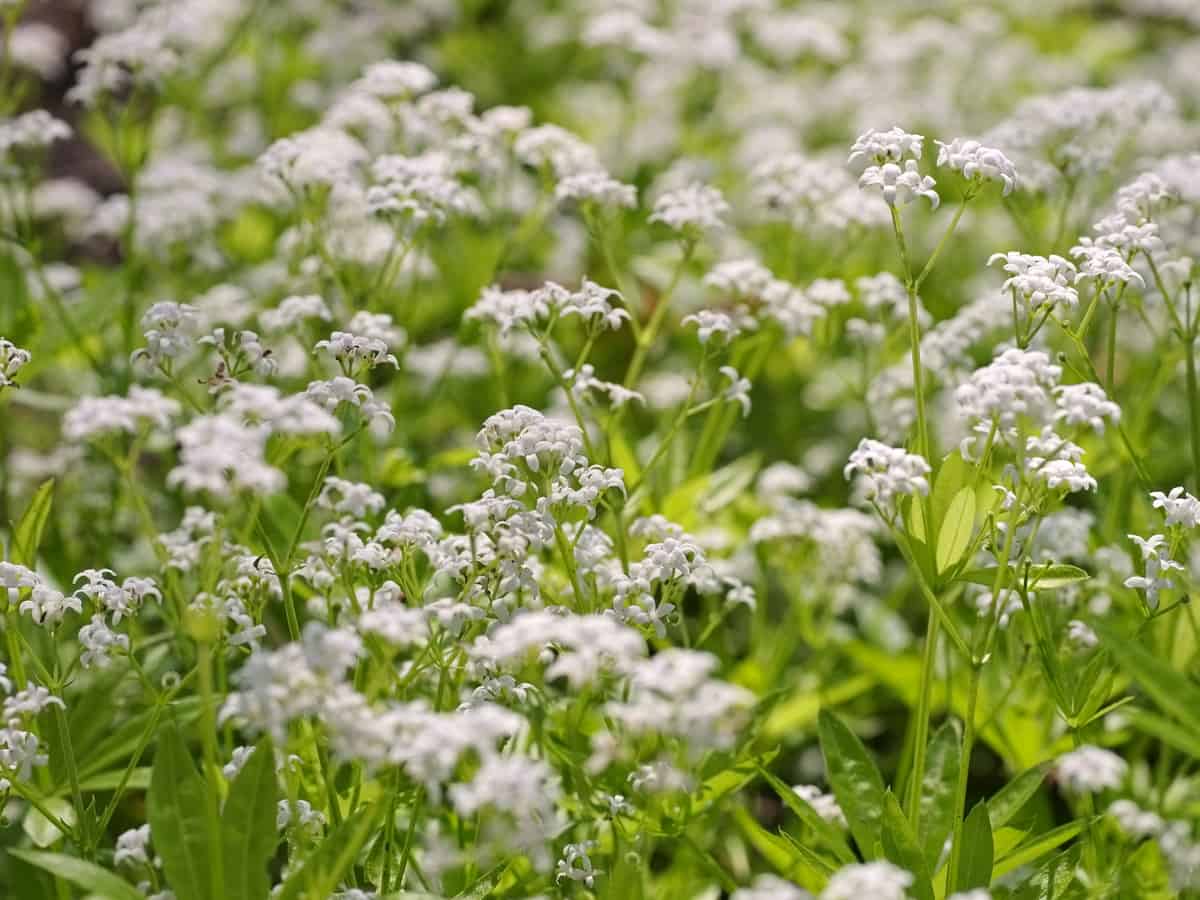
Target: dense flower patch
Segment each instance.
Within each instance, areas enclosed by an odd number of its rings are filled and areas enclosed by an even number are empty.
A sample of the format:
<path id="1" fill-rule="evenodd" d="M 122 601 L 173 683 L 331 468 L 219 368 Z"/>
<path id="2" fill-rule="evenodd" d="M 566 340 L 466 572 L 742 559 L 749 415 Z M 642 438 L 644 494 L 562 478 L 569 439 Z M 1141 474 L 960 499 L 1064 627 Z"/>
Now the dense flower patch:
<path id="1" fill-rule="evenodd" d="M 689 0 L 557 3 L 162 0 L 45 4 L 0 0 L 0 704 L 0 894 L 24 900 L 303 900 L 459 897 L 733 898 L 737 900 L 1037 900 L 1200 896 L 1200 624 L 1189 598 L 1200 550 L 1200 295 L 1200 18 L 1190 2 L 936 4 Z"/>

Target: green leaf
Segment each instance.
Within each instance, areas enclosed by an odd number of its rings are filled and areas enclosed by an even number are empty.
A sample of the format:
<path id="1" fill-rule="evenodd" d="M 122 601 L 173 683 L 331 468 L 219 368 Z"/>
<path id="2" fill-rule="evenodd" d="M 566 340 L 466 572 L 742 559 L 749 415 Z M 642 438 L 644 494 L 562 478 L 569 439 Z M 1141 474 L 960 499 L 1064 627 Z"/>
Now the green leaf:
<path id="1" fill-rule="evenodd" d="M 23 514 L 12 530 L 12 546 L 10 550 L 10 560 L 17 564 L 32 568 L 36 562 L 37 552 L 49 515 L 53 499 L 54 479 L 49 479 L 40 485 Z"/>
<path id="2" fill-rule="evenodd" d="M 761 465 L 762 457 L 760 453 L 750 453 L 713 472 L 709 478 L 707 488 L 700 499 L 698 509 L 703 515 L 712 515 L 731 503 L 745 492 L 746 488 L 752 483 Z"/>
<path id="3" fill-rule="evenodd" d="M 881 820 L 882 824 L 880 835 L 885 857 L 894 864 L 913 874 L 915 879 L 910 891 L 917 900 L 933 900 L 934 893 L 923 851 L 909 823 L 891 790 L 885 793 Z"/>
<path id="4" fill-rule="evenodd" d="M 835 869 L 810 852 L 806 852 L 786 836 L 770 833 L 758 823 L 744 806 L 733 807 L 733 819 L 744 837 L 778 874 L 799 884 L 810 891 L 818 892 L 823 889 L 828 877 Z"/>
<path id="5" fill-rule="evenodd" d="M 29 850 L 7 849 L 8 854 L 24 862 L 44 870 L 61 879 L 66 881 L 87 892 L 91 896 L 104 898 L 108 900 L 144 900 L 143 895 L 133 886 L 112 872 L 97 865 L 69 855 Z"/>
<path id="6" fill-rule="evenodd" d="M 998 830 L 1012 820 L 1038 790 L 1051 766 L 1047 763 L 1042 763 L 1026 770 L 1013 779 L 996 793 L 988 802 L 989 817 L 993 831 Z"/>
<path id="7" fill-rule="evenodd" d="M 120 786 L 125 775 L 125 769 L 120 769 L 97 774 L 81 780 L 80 787 L 83 792 L 100 793 L 114 791 Z M 129 790 L 145 790 L 149 788 L 152 770 L 148 767 L 137 767 L 132 770 L 125 784 L 125 788 Z M 60 793 L 69 789 L 65 785 L 59 787 Z"/>
<path id="8" fill-rule="evenodd" d="M 267 867 L 278 843 L 278 835 L 275 827 L 278 791 L 275 774 L 273 748 L 269 739 L 263 737 L 231 785 L 222 815 L 222 853 L 226 900 L 265 900 L 270 889 Z"/>
<path id="9" fill-rule="evenodd" d="M 1138 900 L 1170 900 L 1177 896 L 1171 889 L 1168 867 L 1158 843 L 1152 840 L 1144 842 L 1121 866 L 1119 877 L 1120 881 L 1119 896 L 1134 898 Z"/>
<path id="10" fill-rule="evenodd" d="M 993 874 L 997 878 L 1023 865 L 1027 865 L 1081 833 L 1087 824 L 1084 819 L 1078 819 L 1043 833 L 1037 837 L 1020 845 L 1009 853 L 996 860 Z"/>
<path id="11" fill-rule="evenodd" d="M 840 830 L 824 819 L 794 790 L 776 776 L 763 769 L 761 774 L 787 808 L 793 812 L 818 838 L 824 846 L 832 852 L 843 865 L 852 863 L 856 859 Z"/>
<path id="12" fill-rule="evenodd" d="M 989 817 L 987 801 L 982 801 L 974 807 L 964 823 L 961 839 L 963 843 L 956 883 L 951 890 L 955 892 L 962 892 L 977 888 L 986 888 L 990 885 L 993 873 L 994 851 L 992 828 Z"/>
<path id="13" fill-rule="evenodd" d="M 1188 729 L 1162 716 L 1143 709 L 1133 709 L 1126 713 L 1132 726 L 1143 733 L 1153 736 L 1162 742 L 1194 757 L 1200 757 L 1200 736 L 1195 735 Z"/>
<path id="14" fill-rule="evenodd" d="M 1076 566 L 1065 564 L 1041 564 L 1028 567 L 1029 590 L 1037 591 L 1052 590 L 1088 579 L 1090 575 L 1084 570 Z M 956 580 L 983 585 L 990 588 L 994 585 L 998 567 L 986 567 L 966 571 L 959 574 Z M 1018 584 L 1024 571 L 1010 567 L 1006 584 Z"/>
<path id="15" fill-rule="evenodd" d="M 708 809 L 722 798 L 740 790 L 756 778 L 763 769 L 767 765 L 777 756 L 778 750 L 774 749 L 755 757 L 738 762 L 706 779 L 701 785 L 696 797 L 694 812 L 698 814 Z"/>
<path id="16" fill-rule="evenodd" d="M 211 856 L 218 850 L 220 835 L 212 833 L 207 813 L 208 801 L 205 784 L 198 772 L 176 726 L 172 723 L 162 728 L 147 797 L 147 813 L 156 851 L 162 859 L 164 872 L 178 900 L 208 900 L 217 895 Z"/>
<path id="17" fill-rule="evenodd" d="M 818 718 L 819 740 L 833 792 L 846 817 L 861 854 L 869 858 L 875 854 L 878 841 L 883 804 L 884 784 L 878 769 L 858 737 L 835 714 L 823 709 Z"/>
<path id="18" fill-rule="evenodd" d="M 956 789 L 959 774 L 961 736 L 956 722 L 951 720 L 944 723 L 935 733 L 927 749 L 925 771 L 923 775 L 920 800 L 919 839 L 929 872 L 935 873 L 946 839 L 953 829 Z"/>
<path id="19" fill-rule="evenodd" d="M 963 488 L 970 488 L 975 478 L 975 468 L 965 461 L 959 452 L 955 451 L 946 455 L 939 465 L 930 498 L 931 519 L 936 523 L 944 522 L 953 501 Z"/>
<path id="20" fill-rule="evenodd" d="M 935 558 L 937 573 L 943 573 L 960 560 L 969 546 L 973 531 L 976 508 L 975 491 L 970 487 L 962 487 L 955 495 L 939 528 Z"/>
<path id="21" fill-rule="evenodd" d="M 380 810 L 387 807 L 385 803 L 361 808 L 326 835 L 325 839 L 306 857 L 302 866 L 291 874 L 273 900 L 298 900 L 309 897 L 328 897 L 355 861 L 380 816 Z"/>
<path id="22" fill-rule="evenodd" d="M 1200 688 L 1185 675 L 1135 641 L 1123 636 L 1107 623 L 1097 621 L 1095 628 L 1112 657 L 1163 710 L 1176 718 L 1200 743 Z"/>
<path id="23" fill-rule="evenodd" d="M 40 848 L 46 848 L 58 842 L 64 836 L 59 828 L 37 808 L 31 805 L 22 822 L 22 828 L 36 846 Z M 73 803 L 62 797 L 50 797 L 42 801 L 49 812 L 74 832 L 77 822 L 76 812 Z"/>
<path id="24" fill-rule="evenodd" d="M 1045 862 L 1014 896 L 1014 900 L 1055 900 L 1061 896 L 1074 880 L 1080 852 L 1079 846 L 1075 846 Z"/>
<path id="25" fill-rule="evenodd" d="M 908 533 L 916 542 L 927 543 L 924 510 L 924 505 L 918 496 L 911 497 L 906 506 L 906 520 Z"/>

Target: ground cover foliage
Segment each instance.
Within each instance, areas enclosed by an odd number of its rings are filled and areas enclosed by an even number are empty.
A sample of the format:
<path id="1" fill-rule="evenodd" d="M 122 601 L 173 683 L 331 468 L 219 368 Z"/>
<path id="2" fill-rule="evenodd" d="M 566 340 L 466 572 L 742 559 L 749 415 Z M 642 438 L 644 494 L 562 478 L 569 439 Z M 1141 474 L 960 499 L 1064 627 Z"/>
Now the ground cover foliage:
<path id="1" fill-rule="evenodd" d="M 46 4 L 0 0 L 0 702 L 0 894 L 22 900 L 210 900 L 533 897 L 926 900 L 1189 897 L 1199 895 L 1200 623 L 1189 597 L 1200 563 L 1200 394 L 1195 254 L 1200 250 L 1200 18 L 1187 0 L 896 3 L 691 0 L 588 2 L 167 0 Z"/>

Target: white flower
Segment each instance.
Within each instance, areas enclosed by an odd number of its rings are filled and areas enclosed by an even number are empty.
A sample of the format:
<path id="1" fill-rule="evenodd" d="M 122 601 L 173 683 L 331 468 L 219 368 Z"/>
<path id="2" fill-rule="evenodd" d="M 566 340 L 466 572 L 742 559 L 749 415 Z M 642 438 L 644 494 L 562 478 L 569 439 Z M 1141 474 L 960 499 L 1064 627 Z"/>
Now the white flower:
<path id="1" fill-rule="evenodd" d="M 1193 528 L 1200 524 L 1200 500 L 1185 491 L 1182 486 L 1176 486 L 1168 493 L 1157 491 L 1149 493 L 1153 501 L 1152 507 L 1163 511 L 1166 518 L 1165 522 L 1166 526 L 1181 525 L 1187 528 Z"/>
<path id="2" fill-rule="evenodd" d="M 927 495 L 929 491 L 928 475 L 932 472 L 929 463 L 922 457 L 868 438 L 863 438 L 842 471 L 847 480 L 853 475 L 858 474 L 857 486 L 865 500 L 877 502 L 888 514 L 894 511 L 895 500 L 901 496 Z"/>
<path id="3" fill-rule="evenodd" d="M 104 668 L 110 663 L 110 654 L 115 650 L 128 652 L 130 644 L 128 636 L 116 633 L 107 625 L 102 614 L 96 614 L 89 623 L 81 628 L 78 633 L 78 640 L 85 650 L 80 656 L 80 663 L 85 668 L 97 667 Z"/>
<path id="4" fill-rule="evenodd" d="M 620 182 L 604 171 L 597 169 L 568 174 L 556 183 L 555 190 L 555 198 L 560 201 L 569 201 L 593 203 L 614 208 L 634 208 L 637 204 L 637 192 L 634 186 Z"/>
<path id="5" fill-rule="evenodd" d="M 1013 163 L 999 150 L 982 145 L 979 141 L 956 138 L 949 145 L 935 140 L 938 149 L 937 166 L 946 166 L 961 173 L 966 179 L 982 181 L 999 181 L 1002 185 L 1002 196 L 1008 196 L 1017 184 L 1017 174 Z"/>
<path id="6" fill-rule="evenodd" d="M 774 875 L 768 874 L 762 874 L 757 876 L 750 887 L 739 888 L 731 895 L 730 900 L 811 900 L 811 894 L 797 886 Z"/>
<path id="7" fill-rule="evenodd" d="M 1136 283 L 1140 288 L 1145 286 L 1144 278 L 1130 266 L 1121 252 L 1111 247 L 1084 237 L 1070 252 L 1072 257 L 1081 260 L 1077 280 L 1090 277 L 1101 286 L 1120 281 L 1127 284 Z"/>
<path id="8" fill-rule="evenodd" d="M 702 231 L 719 229 L 725 226 L 724 217 L 729 211 L 729 206 L 720 192 L 713 187 L 694 182 L 681 188 L 664 193 L 656 201 L 649 222 L 661 222 L 674 230 L 694 235 Z"/>
<path id="9" fill-rule="evenodd" d="M 328 322 L 331 318 L 331 313 L 325 300 L 320 295 L 296 295 L 287 297 L 279 303 L 277 307 L 263 311 L 259 316 L 263 328 L 271 332 L 287 331 L 307 319 L 317 319 Z"/>
<path id="10" fill-rule="evenodd" d="M 916 160 L 907 160 L 902 169 L 898 163 L 891 162 L 868 167 L 859 178 L 859 188 L 878 188 L 889 206 L 907 205 L 918 197 L 925 197 L 935 210 L 940 204 L 940 198 L 935 189 L 936 182 L 932 177 L 921 175 Z"/>
<path id="11" fill-rule="evenodd" d="M 260 494 L 271 494 L 283 489 L 287 480 L 283 472 L 265 462 L 265 449 L 270 430 L 265 426 L 250 426 L 226 413 L 197 417 L 175 433 L 180 445 L 179 464 L 167 474 L 167 486 L 179 486 L 190 492 L 205 491 L 217 497 L 230 497 L 235 490 L 247 490 Z"/>
<path id="12" fill-rule="evenodd" d="M 369 65 L 365 68 L 362 77 L 353 84 L 352 88 L 386 100 L 409 99 L 432 90 L 437 85 L 437 77 L 429 68 L 417 62 L 388 60 Z"/>
<path id="13" fill-rule="evenodd" d="M 1108 808 L 1107 814 L 1113 817 L 1124 831 L 1129 835 L 1136 838 L 1152 837 L 1160 834 L 1166 825 L 1163 819 L 1155 813 L 1143 810 L 1132 801 L 1125 799 L 1115 800 Z"/>
<path id="14" fill-rule="evenodd" d="M 39 583 L 32 588 L 29 598 L 20 603 L 19 612 L 29 614 L 34 623 L 47 625 L 52 627 L 61 622 L 67 611 L 72 611 L 78 614 L 82 613 L 82 601 L 73 595 L 68 596 L 44 584 Z"/>
<path id="15" fill-rule="evenodd" d="M 740 298 L 758 298 L 765 292 L 773 280 L 772 274 L 765 266 L 753 259 L 736 259 L 719 262 L 704 278 L 704 284 L 711 287 L 734 295 Z"/>
<path id="16" fill-rule="evenodd" d="M 398 368 L 398 363 L 395 355 L 389 352 L 389 345 L 379 338 L 338 331 L 334 331 L 328 339 L 318 341 L 314 347 L 314 351 L 325 351 L 339 363 L 345 374 L 350 375 L 362 367 L 371 368 L 386 363 Z"/>
<path id="17" fill-rule="evenodd" d="M 367 161 L 367 151 L 358 141 L 339 129 L 319 126 L 281 139 L 272 144 L 257 160 L 258 167 L 268 179 L 279 182 L 291 189 L 330 187 L 351 182 L 356 172 Z"/>
<path id="18" fill-rule="evenodd" d="M 735 323 L 732 317 L 726 313 L 710 310 L 701 310 L 696 313 L 686 316 L 682 321 L 683 325 L 695 324 L 697 328 L 698 339 L 703 344 L 707 344 L 714 334 L 720 336 L 721 342 L 728 342 L 740 334 L 740 329 Z"/>
<path id="19" fill-rule="evenodd" d="M 117 838 L 113 860 L 115 867 L 124 864 L 140 865 L 145 866 L 150 864 L 149 845 L 151 837 L 149 824 L 122 832 Z"/>
<path id="20" fill-rule="evenodd" d="M 741 376 L 734 367 L 726 365 L 719 368 L 719 373 L 725 377 L 731 384 L 722 392 L 722 399 L 740 404 L 743 417 L 748 415 L 751 409 L 751 403 L 750 392 L 752 385 L 750 380 Z"/>
<path id="21" fill-rule="evenodd" d="M 845 866 L 832 875 L 820 896 L 820 900 L 907 900 L 907 889 L 913 884 L 914 878 L 912 874 L 888 862 L 882 860 L 873 862 Z"/>
<path id="22" fill-rule="evenodd" d="M 1173 582 L 1165 576 L 1172 571 L 1183 571 L 1184 566 L 1172 559 L 1164 536 L 1156 533 L 1146 540 L 1132 533 L 1127 536 L 1139 547 L 1144 563 L 1144 575 L 1129 576 L 1124 582 L 1125 587 L 1144 592 L 1147 606 L 1152 610 L 1157 609 L 1159 593 L 1173 587 Z"/>
<path id="23" fill-rule="evenodd" d="M 56 142 L 69 139 L 73 133 L 70 125 L 52 115 L 44 109 L 38 109 L 20 115 L 15 118 L 0 123 L 0 157 L 8 154 L 13 150 L 30 150 L 43 149 Z"/>
<path id="24" fill-rule="evenodd" d="M 83 397 L 64 415 L 62 425 L 63 438 L 73 443 L 81 443 L 116 432 L 135 435 L 144 429 L 168 429 L 171 420 L 181 413 L 181 405 L 156 389 L 132 385 L 127 396 Z"/>
<path id="25" fill-rule="evenodd" d="M 1055 421 L 1060 421 L 1072 426 L 1086 425 L 1098 433 L 1103 433 L 1105 428 L 1105 420 L 1115 423 L 1120 422 L 1121 410 L 1117 404 L 1109 400 L 1103 389 L 1095 383 L 1086 382 L 1072 385 L 1061 385 L 1052 390 L 1056 397 L 1056 406 Z"/>
<path id="26" fill-rule="evenodd" d="M 1045 257 L 1012 251 L 1007 253 L 995 253 L 988 259 L 988 266 L 1003 261 L 1003 269 L 1012 275 L 1003 284 L 1003 290 L 1012 290 L 1029 304 L 1031 310 L 1038 311 L 1044 306 L 1073 308 L 1079 301 L 1078 293 L 1074 287 L 1078 274 L 1074 265 L 1069 261 L 1057 255 Z"/>
<path id="27" fill-rule="evenodd" d="M 1093 629 L 1083 621 L 1075 619 L 1068 623 L 1067 637 L 1069 641 L 1083 648 L 1093 648 L 1098 645 L 1099 639 Z"/>
<path id="28" fill-rule="evenodd" d="M 589 889 L 593 888 L 595 883 L 595 876 L 600 873 L 594 868 L 588 854 L 595 846 L 595 841 L 585 841 L 577 844 L 568 843 L 564 846 L 562 857 L 556 862 L 556 883 L 560 883 L 565 878 L 572 881 L 581 882 Z"/>
<path id="29" fill-rule="evenodd" d="M 1040 424 L 1051 417 L 1051 391 L 1057 385 L 1062 373 L 1061 367 L 1051 364 L 1048 356 L 1040 351 L 1010 348 L 999 355 L 990 363 L 972 373 L 968 380 L 956 389 L 955 396 L 960 415 L 969 422 L 997 423 L 1001 429 L 1012 429 L 1020 417 L 1027 417 Z"/>
<path id="30" fill-rule="evenodd" d="M 922 135 L 905 132 L 896 125 L 884 133 L 871 129 L 859 136 L 853 144 L 848 160 L 849 165 L 868 165 L 872 163 L 878 166 L 889 162 L 896 163 L 908 157 L 919 159 L 923 153 L 924 139 Z"/>
<path id="31" fill-rule="evenodd" d="M 0 337 L 0 390 L 6 387 L 16 387 L 15 376 L 32 358 L 30 353 L 25 349 L 18 347 L 6 338 Z"/>
<path id="32" fill-rule="evenodd" d="M 799 796 L 808 803 L 819 816 L 826 821 L 842 828 L 847 828 L 847 821 L 843 811 L 833 795 L 823 792 L 817 787 L 813 785 L 795 785 L 792 789 Z"/>
<path id="33" fill-rule="evenodd" d="M 1092 793 L 1118 787 L 1124 780 L 1128 767 L 1127 763 L 1118 755 L 1110 751 L 1090 745 L 1084 745 L 1059 757 L 1055 764 L 1055 769 L 1058 779 L 1073 793 Z"/>

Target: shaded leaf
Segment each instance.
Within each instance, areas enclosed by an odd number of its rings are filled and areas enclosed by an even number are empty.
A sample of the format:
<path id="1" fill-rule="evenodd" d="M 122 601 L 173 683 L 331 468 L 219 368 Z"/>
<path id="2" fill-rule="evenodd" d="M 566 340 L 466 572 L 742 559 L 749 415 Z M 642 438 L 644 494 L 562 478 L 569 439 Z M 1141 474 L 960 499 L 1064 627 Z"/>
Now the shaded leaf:
<path id="1" fill-rule="evenodd" d="M 811 830 L 815 833 L 825 847 L 831 851 L 843 865 L 854 862 L 855 858 L 840 829 L 825 820 L 794 790 L 781 780 L 764 769 L 761 774 L 786 807 L 790 810 Z"/>
<path id="2" fill-rule="evenodd" d="M 1048 831 L 1031 840 L 1027 841 L 996 861 L 993 873 L 995 877 L 999 877 L 1021 866 L 1029 864 L 1082 832 L 1086 824 L 1084 820 L 1079 819 Z"/>
<path id="3" fill-rule="evenodd" d="M 162 728 L 147 797 L 147 813 L 156 851 L 163 861 L 163 869 L 178 900 L 208 900 L 217 894 L 211 857 L 218 850 L 220 835 L 212 833 L 207 814 L 206 788 L 175 725 L 171 723 Z"/>
<path id="4" fill-rule="evenodd" d="M 1084 570 L 1076 566 L 1065 564 L 1042 564 L 1029 566 L 1029 589 L 1036 591 L 1052 590 L 1088 579 L 1090 575 Z M 983 585 L 990 588 L 995 582 L 997 567 L 986 567 L 964 571 L 957 576 L 957 580 Z M 1007 584 L 1015 584 L 1021 579 L 1023 570 L 1019 570 L 1010 567 Z"/>
<path id="5" fill-rule="evenodd" d="M 386 804 L 362 807 L 325 836 L 324 840 L 305 858 L 303 865 L 289 876 L 273 900 L 299 900 L 310 896 L 325 897 L 330 895 L 357 858 Z"/>
<path id="6" fill-rule="evenodd" d="M 972 810 L 964 822 L 962 833 L 963 845 L 956 882 L 951 889 L 956 892 L 967 891 L 976 888 L 987 888 L 992 881 L 994 858 L 994 849 L 992 829 L 986 801 L 981 801 Z"/>
<path id="7" fill-rule="evenodd" d="M 1174 717 L 1200 742 L 1200 688 L 1185 675 L 1135 641 L 1122 635 L 1106 622 L 1096 622 L 1095 629 L 1102 639 L 1105 647 L 1116 661 L 1154 701 L 1160 708 Z"/>
<path id="8" fill-rule="evenodd" d="M 54 479 L 49 479 L 40 485 L 20 519 L 15 525 L 12 532 L 12 546 L 10 550 L 10 561 L 33 569 L 36 562 L 37 552 L 49 515 L 53 499 Z"/>
<path id="9" fill-rule="evenodd" d="M 882 776 L 860 740 L 837 716 L 823 709 L 818 718 L 819 739 L 830 783 L 849 824 L 851 832 L 864 856 L 873 856 L 878 842 L 884 792 Z"/>
<path id="10" fill-rule="evenodd" d="M 994 831 L 1010 822 L 1038 790 L 1050 768 L 1050 763 L 1043 763 L 1028 769 L 1017 776 L 997 792 L 988 802 L 989 817 Z"/>
<path id="11" fill-rule="evenodd" d="M 8 854 L 24 862 L 44 870 L 66 881 L 87 892 L 90 896 L 104 898 L 108 900 L 144 900 L 143 895 L 135 887 L 107 869 L 75 857 L 62 854 L 29 850 L 7 849 Z"/>
<path id="12" fill-rule="evenodd" d="M 970 544 L 973 531 L 976 508 L 975 493 L 971 487 L 963 487 L 955 495 L 939 528 L 935 557 L 936 569 L 939 574 L 948 570 L 960 560 Z"/>
<path id="13" fill-rule="evenodd" d="M 919 829 L 918 837 L 928 869 L 931 873 L 935 872 L 946 840 L 953 828 L 955 805 L 955 795 L 961 756 L 961 735 L 957 723 L 952 720 L 944 723 L 935 733 L 926 752 L 926 763 L 921 785 Z"/>
<path id="14" fill-rule="evenodd" d="M 278 792 L 275 774 L 273 748 L 269 739 L 264 737 L 258 744 L 230 786 L 229 793 L 222 815 L 222 855 L 226 900 L 263 900 L 269 892 L 270 886 L 267 867 L 278 843 L 278 834 L 275 826 Z"/>
<path id="15" fill-rule="evenodd" d="M 885 858 L 914 875 L 914 882 L 910 889 L 911 894 L 918 900 L 933 900 L 934 894 L 923 851 L 909 823 L 893 793 L 889 790 L 885 793 L 881 822 L 881 840 Z"/>
<path id="16" fill-rule="evenodd" d="M 1080 852 L 1080 848 L 1075 846 L 1047 861 L 1034 874 L 1014 895 L 1014 900 L 1053 900 L 1061 896 L 1074 880 Z"/>

